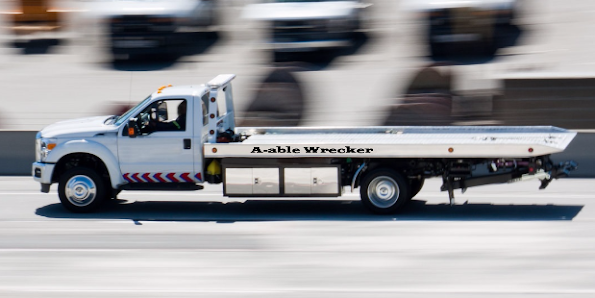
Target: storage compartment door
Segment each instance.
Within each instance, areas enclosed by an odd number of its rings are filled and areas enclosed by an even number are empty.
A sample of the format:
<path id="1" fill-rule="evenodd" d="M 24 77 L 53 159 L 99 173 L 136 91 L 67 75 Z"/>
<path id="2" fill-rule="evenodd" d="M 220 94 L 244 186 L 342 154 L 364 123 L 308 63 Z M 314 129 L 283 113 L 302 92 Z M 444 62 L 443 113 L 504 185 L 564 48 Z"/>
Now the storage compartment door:
<path id="1" fill-rule="evenodd" d="M 335 194 L 339 195 L 339 173 L 337 167 L 320 167 L 316 168 L 311 168 L 311 194 Z"/>
<path id="2" fill-rule="evenodd" d="M 252 194 L 280 194 L 279 185 L 279 168 L 253 168 L 253 181 Z"/>
<path id="3" fill-rule="evenodd" d="M 311 168 L 284 168 L 284 188 L 285 194 L 310 194 L 311 188 Z"/>
<path id="4" fill-rule="evenodd" d="M 252 194 L 253 190 L 253 168 L 225 168 L 225 180 L 226 194 Z"/>

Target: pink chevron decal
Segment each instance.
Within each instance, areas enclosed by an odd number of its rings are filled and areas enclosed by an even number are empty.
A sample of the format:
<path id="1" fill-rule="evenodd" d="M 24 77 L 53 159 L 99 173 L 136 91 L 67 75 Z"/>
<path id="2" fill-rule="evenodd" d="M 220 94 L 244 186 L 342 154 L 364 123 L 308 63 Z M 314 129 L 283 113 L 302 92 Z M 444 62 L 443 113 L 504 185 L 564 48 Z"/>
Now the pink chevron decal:
<path id="1" fill-rule="evenodd" d="M 157 173 L 155 174 L 154 174 L 153 178 L 157 180 L 157 181 L 163 183 L 164 183 L 168 182 L 161 177 L 162 173 Z"/>
<path id="2" fill-rule="evenodd" d="M 130 173 L 125 173 L 123 176 L 123 178 L 129 182 L 129 183 L 133 183 L 134 182 L 133 180 L 129 178 Z"/>
<path id="3" fill-rule="evenodd" d="M 195 182 L 189 177 L 190 173 L 184 173 L 180 175 L 181 178 L 187 182 Z"/>
<path id="4" fill-rule="evenodd" d="M 200 183 L 202 180 L 201 173 L 197 173 L 195 176 L 195 177 Z"/>
<path id="5" fill-rule="evenodd" d="M 175 174 L 176 173 L 170 173 L 166 175 L 166 179 L 167 178 L 172 182 L 176 182 L 174 183 L 180 182 L 176 179 Z"/>
<path id="6" fill-rule="evenodd" d="M 137 181 L 134 182 L 142 182 L 140 183 L 144 182 L 137 176 L 141 173 L 134 173 L 132 176 L 133 179 Z"/>
<path id="7" fill-rule="evenodd" d="M 150 173 L 144 173 L 142 176 L 143 179 L 150 183 L 151 183 L 155 182 L 150 178 Z"/>

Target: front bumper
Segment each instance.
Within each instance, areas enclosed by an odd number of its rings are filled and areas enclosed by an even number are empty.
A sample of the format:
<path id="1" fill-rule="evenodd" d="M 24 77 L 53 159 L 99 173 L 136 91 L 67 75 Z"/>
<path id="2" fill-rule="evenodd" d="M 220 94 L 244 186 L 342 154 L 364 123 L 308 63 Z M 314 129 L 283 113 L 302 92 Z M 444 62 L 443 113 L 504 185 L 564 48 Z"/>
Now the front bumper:
<path id="1" fill-rule="evenodd" d="M 44 163 L 38 162 L 34 162 L 32 165 L 32 175 L 35 181 L 41 183 L 42 187 L 41 192 L 49 192 L 49 187 L 52 182 L 52 176 L 55 164 Z"/>
<path id="2" fill-rule="evenodd" d="M 51 32 L 56 31 L 60 29 L 60 26 L 51 24 L 37 24 L 29 25 L 25 24 L 23 25 L 17 25 L 10 27 L 10 31 L 11 30 L 17 35 L 23 35 L 39 33 Z"/>
<path id="3" fill-rule="evenodd" d="M 183 35 L 176 33 L 171 33 L 168 35 L 159 35 L 135 36 L 131 35 L 127 36 L 120 35 L 111 37 L 111 50 L 113 54 L 154 54 L 174 52 L 180 49 L 187 41 L 183 39 Z"/>
<path id="4" fill-rule="evenodd" d="M 484 38 L 481 34 L 473 33 L 462 33 L 458 34 L 447 34 L 439 35 L 439 34 L 431 36 L 431 42 L 440 43 L 453 43 L 474 42 L 478 42 L 484 40 Z"/>
<path id="5" fill-rule="evenodd" d="M 313 51 L 318 49 L 331 48 L 337 48 L 348 47 L 353 44 L 348 40 L 327 40 L 325 41 L 312 41 L 290 42 L 272 42 L 266 45 L 266 49 L 271 50 L 280 51 L 289 51 L 287 52 L 296 51 Z"/>

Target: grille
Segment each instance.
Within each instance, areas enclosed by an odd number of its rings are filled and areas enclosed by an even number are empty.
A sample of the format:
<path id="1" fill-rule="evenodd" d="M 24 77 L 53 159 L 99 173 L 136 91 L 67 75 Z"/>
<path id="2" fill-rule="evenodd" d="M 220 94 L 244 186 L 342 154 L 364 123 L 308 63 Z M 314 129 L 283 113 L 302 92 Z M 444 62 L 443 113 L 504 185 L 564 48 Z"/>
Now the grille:
<path id="1" fill-rule="evenodd" d="M 324 39 L 327 34 L 327 27 L 325 21 L 305 21 L 302 20 L 298 21 L 276 21 L 273 25 L 273 40 L 281 42 L 286 41 L 307 41 Z"/>
<path id="2" fill-rule="evenodd" d="M 111 19 L 111 29 L 112 33 L 123 34 L 145 34 L 149 33 L 173 31 L 173 20 L 168 18 L 145 16 L 119 16 Z"/>

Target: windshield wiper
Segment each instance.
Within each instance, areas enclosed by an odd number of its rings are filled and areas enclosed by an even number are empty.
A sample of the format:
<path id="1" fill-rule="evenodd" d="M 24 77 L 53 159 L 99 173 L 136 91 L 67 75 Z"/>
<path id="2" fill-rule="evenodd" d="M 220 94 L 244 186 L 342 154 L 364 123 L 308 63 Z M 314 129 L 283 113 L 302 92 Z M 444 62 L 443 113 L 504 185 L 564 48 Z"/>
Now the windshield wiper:
<path id="1" fill-rule="evenodd" d="M 107 122 L 111 122 L 109 124 L 112 124 L 116 121 L 115 119 L 119 118 L 118 117 L 117 115 L 113 115 L 109 117 L 104 121 L 104 124 L 108 124 L 109 123 Z M 112 122 L 109 121 L 112 120 L 114 121 L 110 121 Z"/>

